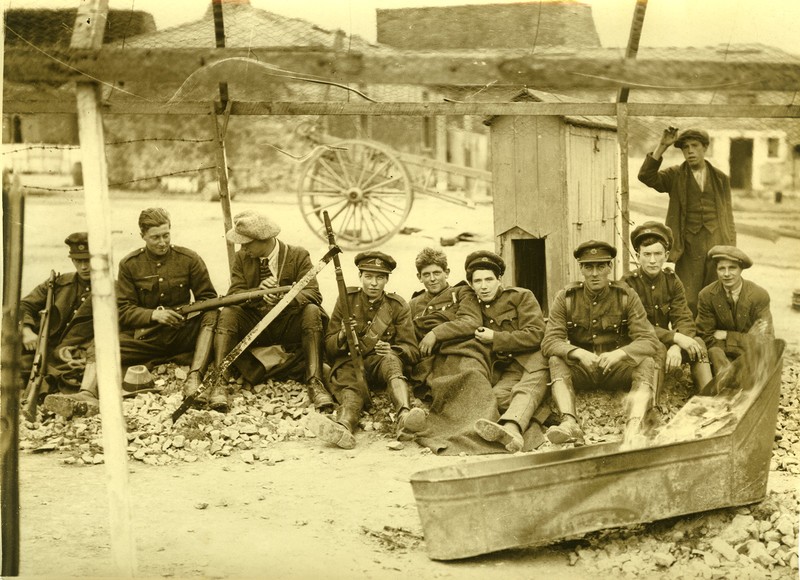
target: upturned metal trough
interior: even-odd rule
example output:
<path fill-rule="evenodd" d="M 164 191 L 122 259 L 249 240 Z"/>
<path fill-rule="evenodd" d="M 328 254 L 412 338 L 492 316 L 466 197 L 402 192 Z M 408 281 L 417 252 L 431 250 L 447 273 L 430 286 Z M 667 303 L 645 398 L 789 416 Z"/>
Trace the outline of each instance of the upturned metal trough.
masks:
<path fill-rule="evenodd" d="M 430 559 L 438 560 L 459 559 L 511 548 L 543 545 L 604 528 L 643 523 L 702 511 L 757 502 L 765 498 L 780 395 L 783 342 L 774 340 L 752 356 L 742 357 L 734 363 L 715 397 L 694 396 L 645 448 L 625 449 L 617 442 L 459 464 L 417 472 L 411 479 Z"/>

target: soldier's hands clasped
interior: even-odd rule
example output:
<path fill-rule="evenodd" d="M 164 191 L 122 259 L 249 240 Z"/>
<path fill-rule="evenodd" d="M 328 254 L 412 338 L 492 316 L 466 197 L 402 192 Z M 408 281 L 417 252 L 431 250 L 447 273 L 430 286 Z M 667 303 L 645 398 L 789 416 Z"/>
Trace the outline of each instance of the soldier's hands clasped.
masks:
<path fill-rule="evenodd" d="M 375 353 L 381 356 L 386 356 L 392 352 L 391 345 L 389 342 L 378 340 L 375 345 L 374 350 Z"/>
<path fill-rule="evenodd" d="M 151 321 L 160 324 L 166 325 L 175 328 L 182 326 L 185 320 L 184 317 L 175 311 L 170 309 L 164 309 L 160 308 L 153 311 L 151 315 Z"/>
<path fill-rule="evenodd" d="M 488 328 L 480 327 L 476 329 L 474 334 L 476 339 L 482 343 L 489 344 L 493 342 L 494 336 L 494 331 Z"/>
<path fill-rule="evenodd" d="M 627 357 L 627 355 L 622 349 L 617 349 L 610 352 L 605 352 L 599 355 L 597 359 L 597 368 L 607 375 L 613 368 L 615 366 Z"/>

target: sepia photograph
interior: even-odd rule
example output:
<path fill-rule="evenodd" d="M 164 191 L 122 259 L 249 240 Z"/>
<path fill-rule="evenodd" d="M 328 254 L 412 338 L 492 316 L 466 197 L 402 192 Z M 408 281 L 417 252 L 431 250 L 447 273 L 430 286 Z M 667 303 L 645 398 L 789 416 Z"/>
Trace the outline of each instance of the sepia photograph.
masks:
<path fill-rule="evenodd" d="M 3 300 L 0 423 L 0 576 L 54 578 L 499 579 L 797 579 L 800 479 L 800 4 L 794 0 L 298 0 L 3 0 L 2 174 Z"/>

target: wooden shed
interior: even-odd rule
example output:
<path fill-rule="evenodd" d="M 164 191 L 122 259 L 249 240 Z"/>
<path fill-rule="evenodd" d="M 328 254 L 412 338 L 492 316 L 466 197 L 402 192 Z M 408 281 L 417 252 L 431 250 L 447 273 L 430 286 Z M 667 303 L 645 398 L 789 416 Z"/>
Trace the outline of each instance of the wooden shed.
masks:
<path fill-rule="evenodd" d="M 605 240 L 619 248 L 618 151 L 615 120 L 611 117 L 533 116 L 494 116 L 485 121 L 491 128 L 494 217 L 494 228 L 497 251 L 507 262 L 506 283 L 531 289 L 546 312 L 559 289 L 569 282 L 581 278 L 571 251 L 580 243 L 590 239 Z M 573 99 L 544 92 L 526 89 L 514 97 L 512 101 L 565 102 Z"/>

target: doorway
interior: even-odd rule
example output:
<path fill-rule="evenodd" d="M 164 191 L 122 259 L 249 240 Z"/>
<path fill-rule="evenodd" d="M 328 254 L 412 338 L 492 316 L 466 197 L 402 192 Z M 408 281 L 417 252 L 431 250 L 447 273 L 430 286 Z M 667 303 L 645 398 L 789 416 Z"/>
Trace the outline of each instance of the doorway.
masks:
<path fill-rule="evenodd" d="M 547 293 L 547 281 L 545 243 L 545 239 L 513 239 L 515 274 L 514 285 L 532 290 L 546 317 L 548 308 Z"/>
<path fill-rule="evenodd" d="M 732 189 L 737 189 L 744 190 L 748 193 L 752 191 L 753 149 L 753 139 L 740 138 L 738 139 L 731 139 L 729 163 L 730 161 L 730 184 Z"/>

